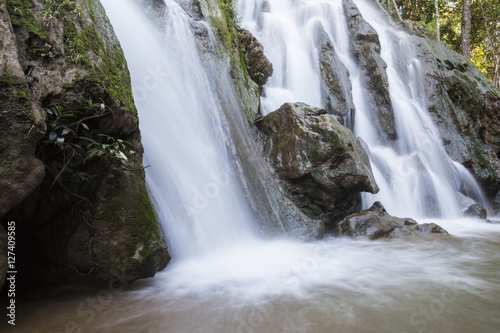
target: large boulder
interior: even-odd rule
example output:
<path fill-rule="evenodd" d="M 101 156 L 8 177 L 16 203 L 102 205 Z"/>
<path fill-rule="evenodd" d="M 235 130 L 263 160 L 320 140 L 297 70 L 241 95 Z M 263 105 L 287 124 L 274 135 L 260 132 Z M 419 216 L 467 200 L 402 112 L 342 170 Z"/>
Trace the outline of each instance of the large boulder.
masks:
<path fill-rule="evenodd" d="M 432 223 L 419 224 L 414 220 L 410 218 L 400 218 L 389 215 L 380 202 L 375 202 L 371 208 L 359 213 L 356 213 L 348 216 L 339 222 L 337 231 L 339 236 L 348 236 L 356 238 L 367 238 L 371 240 L 402 238 L 407 239 L 430 238 L 440 238 L 449 236 L 448 232 L 436 224 Z"/>
<path fill-rule="evenodd" d="M 349 129 L 341 125 L 335 116 L 330 115 L 323 109 L 310 107 L 302 103 L 286 103 L 277 110 L 264 117 L 257 125 L 262 134 L 263 150 L 265 155 L 281 181 L 289 196 L 298 207 L 309 216 L 322 219 L 326 224 L 334 222 L 359 209 L 359 192 L 377 193 L 378 187 L 373 177 L 368 157 L 361 145 Z"/>
<path fill-rule="evenodd" d="M 368 108 L 371 112 L 372 123 L 375 125 L 379 134 L 382 139 L 389 143 L 397 139 L 397 134 L 391 100 L 388 88 L 388 79 L 386 71 L 387 65 L 381 57 L 380 52 L 381 48 L 379 38 L 377 33 L 369 23 L 365 21 L 355 3 L 351 0 L 342 0 L 343 5 L 348 24 L 352 50 L 351 51 L 358 63 L 360 68 L 360 73 L 363 82 L 366 82 L 363 93 Z"/>
<path fill-rule="evenodd" d="M 0 152 L 2 160 L 0 190 L 8 200 L 0 201 L 0 218 L 2 225 L 11 220 L 16 222 L 18 262 L 24 273 L 22 277 L 35 282 L 43 280 L 60 281 L 62 277 L 77 273 L 103 278 L 127 275 L 131 279 L 150 277 L 166 266 L 170 258 L 145 186 L 140 131 L 131 89 L 130 77 L 122 50 L 99 0 L 79 0 L 59 4 L 37 0 L 23 2 L 9 1 L 0 4 L 0 28 L 5 38 L 1 44 L 2 90 L 0 121 L 3 136 Z M 119 149 L 106 152 L 107 143 Z"/>

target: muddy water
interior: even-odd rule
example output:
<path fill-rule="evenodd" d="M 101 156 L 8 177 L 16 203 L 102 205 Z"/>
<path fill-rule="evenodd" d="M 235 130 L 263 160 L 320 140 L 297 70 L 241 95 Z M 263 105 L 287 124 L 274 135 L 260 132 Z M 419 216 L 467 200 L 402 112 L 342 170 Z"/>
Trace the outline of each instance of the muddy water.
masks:
<path fill-rule="evenodd" d="M 343 332 L 465 332 L 498 332 L 500 328 L 500 225 L 468 220 L 440 222 L 455 236 L 451 239 L 417 242 L 352 240 L 348 239 L 330 239 L 313 243 L 300 243 L 283 240 L 261 242 L 253 241 L 202 256 L 175 262 L 153 279 L 142 281 L 122 288 L 122 282 L 91 287 L 74 284 L 68 285 L 51 292 L 18 300 L 18 325 L 2 332 L 142 332 L 205 333 L 240 332 L 295 332 L 320 333 Z"/>

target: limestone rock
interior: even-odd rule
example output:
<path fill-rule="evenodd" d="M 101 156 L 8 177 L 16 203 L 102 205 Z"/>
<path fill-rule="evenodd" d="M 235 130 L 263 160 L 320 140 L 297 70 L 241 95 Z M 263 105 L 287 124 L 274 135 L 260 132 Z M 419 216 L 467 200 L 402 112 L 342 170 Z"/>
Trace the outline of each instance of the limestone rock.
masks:
<path fill-rule="evenodd" d="M 267 115 L 258 123 L 258 127 L 262 133 L 264 152 L 291 199 L 297 206 L 309 216 L 322 219 L 326 223 L 334 222 L 351 213 L 357 209 L 359 201 L 359 191 L 375 193 L 379 190 L 373 177 L 368 157 L 358 141 L 349 129 L 341 125 L 334 116 L 327 114 L 326 110 L 310 107 L 302 103 L 286 103 L 277 110 Z"/>
<path fill-rule="evenodd" d="M 414 239 L 434 237 L 445 237 L 449 236 L 448 232 L 436 224 L 432 223 L 419 224 L 414 220 L 410 218 L 399 218 L 390 216 L 380 202 L 376 202 L 371 208 L 362 212 L 353 214 L 343 219 L 338 225 L 338 236 L 345 236 L 367 238 L 371 240 L 383 239 L 404 238 Z"/>

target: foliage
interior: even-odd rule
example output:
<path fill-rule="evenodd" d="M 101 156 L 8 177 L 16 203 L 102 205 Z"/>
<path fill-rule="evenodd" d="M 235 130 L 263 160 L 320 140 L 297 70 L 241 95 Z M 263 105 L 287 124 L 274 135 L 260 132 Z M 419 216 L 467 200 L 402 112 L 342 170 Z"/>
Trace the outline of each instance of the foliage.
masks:
<path fill-rule="evenodd" d="M 471 50 L 471 59 L 476 66 L 491 80 L 500 80 L 500 56 L 498 56 L 500 52 L 500 1 L 496 0 L 474 0 L 472 7 Z M 461 36 L 462 10 L 463 0 L 438 0 L 439 8 L 439 12 L 440 34 L 443 40 L 449 47 L 457 52 L 461 52 Z M 418 23 L 428 31 L 436 34 L 435 0 L 396 0 L 397 6 L 403 19 L 413 21 Z M 395 11 L 391 1 L 387 0 L 382 0 L 382 4 L 390 13 Z"/>
<path fill-rule="evenodd" d="M 79 110 L 66 109 L 61 106 L 46 107 L 48 129 L 45 136 L 41 142 L 40 157 L 45 164 L 47 169 L 53 176 L 52 188 L 56 183 L 70 194 L 81 199 L 87 199 L 79 194 L 91 180 L 97 180 L 109 167 L 124 167 L 128 161 L 128 156 L 135 155 L 135 151 L 131 150 L 131 143 L 100 132 L 93 124 L 97 124 L 100 119 L 113 114 L 112 110 L 103 103 L 94 103 L 90 100 Z M 95 167 L 87 167 L 93 163 Z"/>

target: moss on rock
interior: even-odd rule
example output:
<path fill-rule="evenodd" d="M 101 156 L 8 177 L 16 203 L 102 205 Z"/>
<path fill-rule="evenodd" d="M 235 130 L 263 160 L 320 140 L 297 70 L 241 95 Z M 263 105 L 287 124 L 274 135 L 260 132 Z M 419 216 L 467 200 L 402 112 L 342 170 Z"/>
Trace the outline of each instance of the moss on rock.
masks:
<path fill-rule="evenodd" d="M 24 155 L 14 160 L 12 154 L 3 154 L 1 163 L 2 185 L 18 185 L 25 192 L 8 190 L 17 201 L 4 207 L 0 204 L 1 223 L 14 218 L 27 243 L 19 245 L 19 251 L 28 253 L 24 268 L 27 276 L 31 271 L 33 280 L 54 279 L 75 272 L 100 278 L 115 277 L 117 272 L 138 278 L 149 277 L 165 267 L 170 258 L 145 186 L 144 172 L 140 165 L 142 149 L 136 108 L 134 104 L 128 68 L 123 52 L 102 6 L 98 0 L 75 0 L 64 4 L 51 0 L 8 0 L 2 23 L 12 19 L 13 32 L 1 25 L 3 35 L 10 37 L 10 42 L 2 46 L 4 55 L 0 62 L 2 74 L 0 78 L 0 126 L 12 126 L 22 149 L 14 147 Z M 72 112 L 72 120 L 80 122 L 88 103 L 102 103 L 107 111 L 102 115 L 85 121 L 88 133 L 89 138 L 96 139 L 100 133 L 129 142 L 136 155 L 127 152 L 127 165 L 105 164 L 98 161 L 84 163 L 81 159 L 65 156 L 53 146 L 40 142 L 35 152 L 36 143 L 45 135 L 46 115 L 44 108 L 55 107 Z M 78 181 L 68 184 L 61 181 L 63 177 L 56 170 L 66 170 L 65 162 L 71 162 L 70 170 L 74 174 L 99 175 L 99 179 L 90 179 L 83 185 Z M 24 169 L 23 178 L 32 185 L 27 186 L 12 172 Z M 8 139 L 4 142 L 12 142 L 13 133 L 3 131 Z M 44 178 L 44 163 L 47 171 Z"/>

